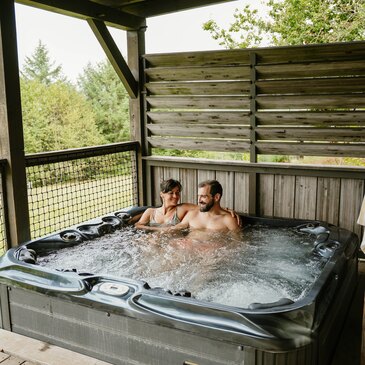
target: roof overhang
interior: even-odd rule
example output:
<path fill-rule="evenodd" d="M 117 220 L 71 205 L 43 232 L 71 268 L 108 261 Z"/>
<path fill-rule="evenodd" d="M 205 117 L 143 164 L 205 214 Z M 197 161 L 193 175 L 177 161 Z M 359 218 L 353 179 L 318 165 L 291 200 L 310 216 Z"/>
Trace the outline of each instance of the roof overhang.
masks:
<path fill-rule="evenodd" d="M 227 2 L 235 1 L 237 0 L 178 0 L 174 1 L 168 0 L 16 0 L 16 2 L 22 4 L 86 20 L 91 19 L 104 22 L 106 25 L 126 30 L 136 30 L 146 25 L 146 18 L 211 5 Z"/>

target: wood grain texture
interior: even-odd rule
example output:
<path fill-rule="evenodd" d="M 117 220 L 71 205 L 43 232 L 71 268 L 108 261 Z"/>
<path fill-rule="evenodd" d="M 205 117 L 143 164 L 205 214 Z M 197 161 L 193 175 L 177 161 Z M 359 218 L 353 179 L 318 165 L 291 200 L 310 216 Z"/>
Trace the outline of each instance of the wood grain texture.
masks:
<path fill-rule="evenodd" d="M 277 217 L 294 218 L 295 200 L 295 176 L 276 175 L 274 183 L 274 216 Z"/>
<path fill-rule="evenodd" d="M 224 111 L 220 110 L 215 112 L 201 111 L 180 111 L 174 112 L 168 111 L 156 112 L 150 111 L 147 113 L 148 121 L 157 124 L 172 124 L 176 125 L 193 124 L 217 124 L 221 125 L 228 124 L 232 124 L 249 125 L 249 112 L 231 111 Z M 364 126 L 365 124 L 365 112 L 364 114 Z"/>
<path fill-rule="evenodd" d="M 197 170 L 187 169 L 180 169 L 180 181 L 182 185 L 182 187 L 181 202 L 196 203 L 197 203 Z"/>
<path fill-rule="evenodd" d="M 316 219 L 330 223 L 338 226 L 339 220 L 340 191 L 341 184 L 341 180 L 338 178 L 324 178 L 318 177 L 317 191 L 316 214 Z"/>
<path fill-rule="evenodd" d="M 354 232 L 359 235 L 361 234 L 361 226 L 356 223 L 361 206 L 362 201 L 364 194 L 364 180 L 346 179 L 341 179 L 340 205 L 339 214 L 339 225 L 342 227 Z"/>
<path fill-rule="evenodd" d="M 234 176 L 234 210 L 241 213 L 246 213 L 246 215 L 249 211 L 249 174 L 247 173 L 242 173 L 236 172 Z"/>
<path fill-rule="evenodd" d="M 174 149 L 193 150 L 216 151 L 226 151 L 247 152 L 250 146 L 249 142 L 245 141 L 234 140 L 202 139 L 180 138 L 167 138 L 149 137 L 147 139 L 151 145 L 151 147 L 157 148 Z"/>
<path fill-rule="evenodd" d="M 296 176 L 295 181 L 295 202 L 294 217 L 301 219 L 315 219 L 316 215 L 317 186 L 317 178 L 313 177 L 306 177 Z"/>
<path fill-rule="evenodd" d="M 217 171 L 216 174 L 216 180 L 218 180 L 222 186 L 223 188 L 223 195 L 221 199 L 221 206 L 224 208 L 229 207 L 227 208 L 233 209 L 235 204 L 235 200 L 234 179 L 234 172 L 228 171 Z"/>
<path fill-rule="evenodd" d="M 273 217 L 274 215 L 274 197 L 275 179 L 275 175 L 271 174 L 259 174 L 259 187 L 258 191 L 259 197 L 258 196 L 259 202 L 259 209 L 258 211 L 260 216 Z"/>

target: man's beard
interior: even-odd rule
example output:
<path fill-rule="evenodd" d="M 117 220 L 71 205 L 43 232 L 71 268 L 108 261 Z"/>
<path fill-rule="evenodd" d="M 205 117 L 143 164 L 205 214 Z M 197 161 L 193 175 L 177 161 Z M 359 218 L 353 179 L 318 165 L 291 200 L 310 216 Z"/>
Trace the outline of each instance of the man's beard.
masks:
<path fill-rule="evenodd" d="M 213 199 L 212 201 L 211 201 L 205 205 L 201 205 L 200 203 L 199 207 L 200 205 L 200 212 L 207 212 L 213 207 L 214 203 Z"/>

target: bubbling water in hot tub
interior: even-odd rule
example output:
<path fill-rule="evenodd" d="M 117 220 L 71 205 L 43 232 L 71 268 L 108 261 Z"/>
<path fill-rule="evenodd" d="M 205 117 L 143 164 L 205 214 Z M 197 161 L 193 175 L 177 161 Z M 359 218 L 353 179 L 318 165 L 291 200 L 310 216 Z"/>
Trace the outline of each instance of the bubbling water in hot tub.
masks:
<path fill-rule="evenodd" d="M 183 234 L 171 236 L 159 233 L 146 233 L 129 227 L 67 249 L 61 249 L 38 259 L 40 265 L 56 269 L 76 269 L 79 273 L 106 274 L 146 281 L 152 287 L 160 287 L 173 293 L 189 291 L 196 299 L 245 308 L 252 302 L 269 303 L 285 298 L 296 301 L 305 296 L 320 273 L 324 261 L 312 254 L 313 240 L 307 235 L 299 233 L 295 228 L 279 228 L 256 225 L 245 227 L 239 237 L 218 233 L 201 232 L 200 237 Z"/>

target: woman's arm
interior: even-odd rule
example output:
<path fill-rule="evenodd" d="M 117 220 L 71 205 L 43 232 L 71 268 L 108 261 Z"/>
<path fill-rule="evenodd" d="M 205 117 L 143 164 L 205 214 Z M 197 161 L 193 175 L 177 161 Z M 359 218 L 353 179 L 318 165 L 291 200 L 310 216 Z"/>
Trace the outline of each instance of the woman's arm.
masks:
<path fill-rule="evenodd" d="M 151 218 L 153 215 L 156 208 L 148 208 L 142 215 L 138 222 L 137 222 L 133 225 L 138 229 L 142 229 L 151 231 L 158 230 L 159 230 L 159 227 L 153 227 L 149 226 L 149 225 Z"/>
<path fill-rule="evenodd" d="M 187 212 L 189 212 L 189 211 L 197 208 L 197 204 L 187 203 L 181 203 L 181 204 L 177 206 L 177 214 L 180 221 L 182 222 Z"/>

